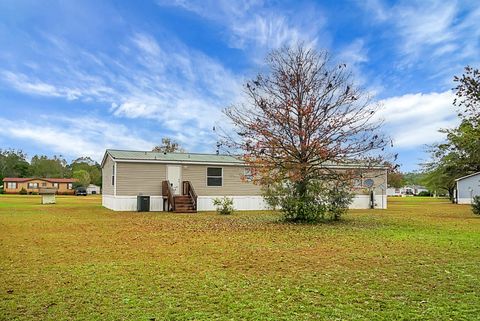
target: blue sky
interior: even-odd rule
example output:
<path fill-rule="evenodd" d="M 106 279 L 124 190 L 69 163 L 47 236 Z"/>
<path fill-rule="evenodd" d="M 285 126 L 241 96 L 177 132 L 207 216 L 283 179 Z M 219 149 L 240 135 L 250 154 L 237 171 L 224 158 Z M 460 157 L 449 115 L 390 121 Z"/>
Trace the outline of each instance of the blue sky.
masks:
<path fill-rule="evenodd" d="M 194 152 L 214 152 L 216 139 L 212 126 L 225 122 L 220 110 L 242 101 L 242 84 L 263 68 L 263 58 L 271 49 L 301 41 L 321 49 L 329 50 L 335 60 L 347 63 L 354 73 L 357 83 L 371 92 L 382 106 L 380 116 L 385 120 L 384 131 L 393 138 L 403 170 L 413 170 L 425 159 L 424 146 L 442 140 L 437 128 L 454 126 L 457 122 L 453 106 L 452 76 L 461 73 L 464 65 L 480 66 L 480 10 L 477 1 L 416 1 L 394 2 L 378 0 L 354 1 L 187 1 L 147 1 L 40 1 L 4 0 L 0 5 L 0 148 L 20 148 L 32 156 L 37 153 L 62 155 L 70 160 L 79 156 L 90 156 L 99 161 L 106 148 L 149 149 L 166 136 L 176 139 L 188 150 Z"/>

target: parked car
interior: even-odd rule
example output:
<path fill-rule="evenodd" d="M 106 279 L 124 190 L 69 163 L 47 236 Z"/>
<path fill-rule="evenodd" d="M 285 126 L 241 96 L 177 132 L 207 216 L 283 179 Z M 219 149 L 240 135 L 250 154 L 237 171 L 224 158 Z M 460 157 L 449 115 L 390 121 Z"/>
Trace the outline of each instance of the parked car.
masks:
<path fill-rule="evenodd" d="M 85 196 L 87 195 L 87 191 L 85 187 L 77 187 L 75 190 L 75 195 L 78 196 Z"/>

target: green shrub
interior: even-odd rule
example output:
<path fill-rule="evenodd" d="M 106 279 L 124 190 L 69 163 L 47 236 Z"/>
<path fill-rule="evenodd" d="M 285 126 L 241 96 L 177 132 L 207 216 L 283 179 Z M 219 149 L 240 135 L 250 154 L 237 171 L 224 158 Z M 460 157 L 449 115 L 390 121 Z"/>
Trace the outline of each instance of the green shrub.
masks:
<path fill-rule="evenodd" d="M 352 203 L 354 195 L 348 190 L 344 188 L 334 188 L 325 192 L 326 199 L 326 203 L 327 211 L 330 216 L 331 220 L 339 220 L 348 210 L 350 204 Z"/>
<path fill-rule="evenodd" d="M 326 208 L 323 203 L 318 201 L 315 197 L 308 197 L 300 198 L 293 195 L 287 195 L 281 199 L 281 210 L 283 213 L 285 221 L 298 222 L 315 222 L 325 218 Z"/>
<path fill-rule="evenodd" d="M 480 215 L 480 196 L 475 196 L 473 199 L 472 206 L 472 210 L 474 214 L 479 215 Z"/>
<path fill-rule="evenodd" d="M 217 198 L 213 199 L 213 204 L 216 208 L 216 212 L 219 214 L 225 215 L 229 215 L 233 213 L 234 211 L 233 203 L 233 199 L 225 197 L 221 198 Z"/>
<path fill-rule="evenodd" d="M 432 196 L 432 195 L 430 191 L 422 191 L 418 193 L 417 196 L 424 197 L 428 197 Z"/>
<path fill-rule="evenodd" d="M 279 207 L 286 221 L 297 222 L 316 222 L 327 219 L 332 220 L 338 220 L 348 209 L 349 204 L 353 201 L 353 196 L 346 185 L 344 185 L 340 182 L 332 182 L 328 183 L 316 181 L 310 181 L 307 186 L 305 194 L 301 197 L 298 195 L 296 187 L 294 183 L 288 182 L 268 186 L 263 189 L 263 195 L 266 202 L 271 208 Z"/>
<path fill-rule="evenodd" d="M 23 195 L 27 195 L 28 193 L 26 189 L 24 188 L 22 188 L 19 192 L 19 194 Z"/>

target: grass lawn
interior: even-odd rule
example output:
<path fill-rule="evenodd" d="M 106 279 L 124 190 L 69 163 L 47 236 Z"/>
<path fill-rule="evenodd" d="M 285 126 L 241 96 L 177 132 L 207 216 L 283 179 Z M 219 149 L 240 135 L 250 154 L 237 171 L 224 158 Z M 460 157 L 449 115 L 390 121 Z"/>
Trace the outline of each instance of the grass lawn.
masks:
<path fill-rule="evenodd" d="M 389 210 L 352 210 L 340 223 L 317 225 L 297 225 L 278 222 L 279 215 L 273 212 L 240 212 L 230 216 L 221 216 L 211 213 L 185 214 L 114 212 L 102 208 L 100 197 L 57 197 L 57 205 L 39 205 L 39 196 L 0 196 L 0 318 L 4 320 L 23 319 L 61 320 L 70 319 L 93 320 L 203 320 L 207 319 L 320 320 L 480 320 L 480 217 L 475 217 L 468 206 L 450 204 L 444 200 L 413 198 L 389 199 Z"/>

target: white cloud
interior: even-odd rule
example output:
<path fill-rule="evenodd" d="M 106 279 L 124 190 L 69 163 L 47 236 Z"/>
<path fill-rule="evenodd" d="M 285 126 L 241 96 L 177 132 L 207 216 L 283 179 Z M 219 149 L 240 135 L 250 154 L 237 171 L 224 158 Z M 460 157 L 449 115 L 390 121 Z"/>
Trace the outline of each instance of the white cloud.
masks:
<path fill-rule="evenodd" d="M 405 54 L 420 54 L 425 47 L 445 46 L 445 44 L 449 44 L 459 36 L 455 31 L 453 24 L 458 12 L 457 5 L 453 2 L 426 2 L 416 6 L 409 5 L 399 6 L 394 9 L 394 21 L 400 34 L 402 35 L 403 39 L 402 47 Z"/>
<path fill-rule="evenodd" d="M 452 60 L 473 59 L 478 62 L 478 54 L 480 47 L 478 40 L 480 33 L 480 8 L 477 1 L 436 1 L 432 0 L 408 2 L 403 2 L 390 6 L 383 0 L 366 0 L 357 3 L 368 13 L 370 19 L 372 12 L 376 22 L 393 29 L 387 33 L 393 37 L 398 36 L 395 41 L 403 57 L 405 66 L 411 65 L 418 60 L 425 61 L 435 57 L 436 67 L 448 68 Z M 439 56 L 446 59 L 440 61 Z M 453 51 L 458 53 L 452 55 Z"/>
<path fill-rule="evenodd" d="M 345 47 L 340 51 L 339 58 L 340 61 L 349 63 L 354 65 L 363 63 L 368 62 L 369 58 L 368 57 L 368 51 L 365 45 L 365 40 L 358 38 Z"/>
<path fill-rule="evenodd" d="M 381 109 L 377 117 L 385 119 L 385 129 L 392 138 L 396 147 L 405 148 L 413 148 L 442 141 L 445 138 L 443 134 L 437 131 L 441 128 L 448 128 L 456 125 L 458 122 L 452 103 L 455 95 L 450 91 L 438 93 L 434 92 L 426 94 L 419 93 L 415 94 L 407 94 L 400 96 L 393 97 L 379 101 Z"/>
<path fill-rule="evenodd" d="M 313 6 L 304 7 L 297 5 L 294 13 L 275 8 L 269 8 L 264 1 L 231 1 L 227 0 L 215 1 L 190 1 L 186 0 L 168 1 L 158 0 L 159 5 L 177 6 L 221 25 L 227 29 L 225 38 L 230 47 L 242 49 L 248 52 L 252 56 L 252 60 L 259 62 L 270 49 L 276 49 L 284 45 L 290 45 L 302 42 L 312 46 L 316 45 L 326 21 L 326 17 Z M 325 46 L 325 36 L 321 45 Z"/>
<path fill-rule="evenodd" d="M 47 39 L 56 49 L 48 61 L 44 64 L 43 69 L 32 71 L 28 76 L 24 73 L 10 70 L 0 70 L 0 81 L 20 91 L 28 94 L 63 98 L 69 100 L 93 101 L 103 103 L 108 111 L 118 117 L 149 119 L 158 123 L 161 131 L 179 137 L 184 144 L 198 150 L 195 143 L 214 144 L 215 138 L 211 128 L 220 117 L 222 109 L 240 100 L 242 79 L 236 76 L 217 61 L 197 51 L 188 48 L 173 39 L 161 43 L 147 33 L 136 32 L 123 43 L 125 51 L 114 58 L 97 53 L 87 52 L 52 36 Z"/>
<path fill-rule="evenodd" d="M 106 148 L 119 148 L 144 150 L 149 150 L 154 146 L 154 142 L 139 138 L 137 134 L 130 129 L 123 125 L 104 121 L 100 119 L 88 117 L 79 117 L 74 120 L 60 117 L 51 117 L 39 116 L 36 121 L 24 120 L 20 121 L 0 118 L 0 122 L 5 125 L 5 130 L 1 131 L 0 135 L 12 139 L 20 140 L 37 143 L 42 146 L 47 147 L 53 152 L 74 158 L 81 156 L 89 156 L 98 161 L 102 160 L 101 159 Z"/>
<path fill-rule="evenodd" d="M 4 71 L 0 73 L 0 74 L 4 80 L 17 90 L 26 93 L 37 94 L 37 95 L 58 97 L 61 96 L 67 96 L 66 92 L 63 92 L 58 88 L 47 83 L 41 81 L 30 79 L 25 75 L 20 73 L 18 74 L 8 71 Z"/>
<path fill-rule="evenodd" d="M 132 38 L 133 42 L 141 49 L 147 53 L 151 55 L 156 56 L 160 54 L 161 50 L 159 46 L 155 40 L 150 36 L 146 34 L 138 33 L 136 33 Z"/>

